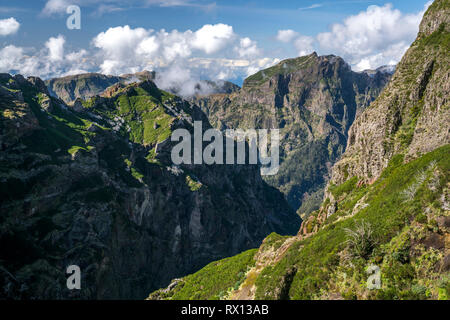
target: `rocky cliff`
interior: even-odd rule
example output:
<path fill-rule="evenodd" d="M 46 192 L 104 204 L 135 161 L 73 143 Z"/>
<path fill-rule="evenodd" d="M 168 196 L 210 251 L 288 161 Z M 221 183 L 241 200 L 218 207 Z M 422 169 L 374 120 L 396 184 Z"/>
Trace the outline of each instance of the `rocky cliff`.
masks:
<path fill-rule="evenodd" d="M 340 185 L 351 179 L 358 179 L 358 185 L 371 184 L 378 179 L 393 157 L 400 154 L 405 156 L 403 161 L 407 162 L 450 142 L 450 116 L 449 107 L 450 85 L 450 60 L 447 53 L 450 48 L 449 43 L 449 14 L 448 1 L 437 1 L 428 11 L 420 25 L 420 30 L 417 38 L 401 60 L 393 77 L 386 89 L 376 101 L 356 120 L 349 131 L 347 150 L 344 156 L 333 168 L 332 178 L 325 194 L 325 199 L 330 200 L 320 210 L 317 218 L 312 217 L 310 221 L 303 224 L 301 233 L 308 234 L 307 228 L 317 220 L 318 224 L 323 223 L 329 215 L 333 214 L 337 208 L 336 200 L 331 191 L 335 186 Z"/>
<path fill-rule="evenodd" d="M 358 176 L 366 182 L 370 182 L 379 177 L 383 169 L 387 167 L 389 161 L 395 154 L 406 153 L 406 160 L 414 159 L 418 156 L 450 142 L 449 121 L 450 72 L 448 68 L 450 59 L 448 54 L 449 46 L 450 15 L 447 8 L 439 10 L 438 3 L 446 7 L 446 1 L 437 1 L 428 11 L 420 25 L 420 31 L 417 38 L 398 65 L 394 76 L 384 92 L 355 122 L 349 132 L 347 150 L 343 159 L 335 166 L 331 183 L 338 184 L 343 182 L 349 177 Z"/>
<path fill-rule="evenodd" d="M 317 208 L 323 198 L 323 190 L 328 179 L 331 167 L 345 150 L 348 130 L 357 116 L 378 96 L 391 76 L 389 70 L 381 69 L 358 73 L 351 70 L 344 60 L 336 56 L 319 56 L 315 53 L 308 56 L 282 61 L 277 65 L 257 73 L 246 79 L 241 90 L 230 94 L 220 94 L 198 97 L 194 100 L 208 116 L 212 124 L 220 129 L 231 128 L 281 128 L 281 153 L 282 161 L 279 175 L 265 179 L 269 184 L 280 189 L 285 195 L 290 205 L 301 213 L 308 213 Z"/>
<path fill-rule="evenodd" d="M 202 120 L 206 129 L 209 125 L 205 116 L 198 107 L 159 89 L 150 81 L 120 85 L 103 97 L 96 96 L 86 101 L 78 99 L 72 107 L 50 95 L 43 81 L 34 77 L 26 79 L 19 75 L 0 74 L 0 182 L 0 294 L 1 298 L 44 299 L 82 298 L 87 299 L 141 299 L 154 289 L 168 284 L 170 279 L 190 273 L 213 260 L 225 257 L 256 246 L 270 232 L 295 233 L 300 221 L 277 190 L 265 184 L 259 175 L 259 166 L 241 165 L 187 165 L 173 166 L 168 155 L 170 151 L 169 135 L 177 128 L 192 130 L 193 120 Z M 66 287 L 66 267 L 73 264 L 81 268 L 81 290 L 70 291 Z"/>

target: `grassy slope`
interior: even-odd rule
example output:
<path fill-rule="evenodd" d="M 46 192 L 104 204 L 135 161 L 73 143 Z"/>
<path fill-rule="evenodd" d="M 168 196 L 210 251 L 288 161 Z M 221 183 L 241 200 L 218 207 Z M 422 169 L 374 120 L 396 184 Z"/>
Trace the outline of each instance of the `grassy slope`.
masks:
<path fill-rule="evenodd" d="M 450 146 L 444 146 L 408 164 L 402 164 L 402 156 L 396 156 L 380 178 L 372 186 L 360 188 L 345 186 L 335 191 L 338 198 L 343 200 L 339 205 L 338 211 L 328 219 L 326 227 L 313 236 L 293 245 L 282 261 L 273 267 L 267 268 L 257 280 L 257 298 L 276 298 L 272 293 L 276 291 L 280 279 L 292 265 L 298 270 L 290 287 L 289 296 L 294 299 L 306 299 L 322 297 L 326 291 L 339 291 L 346 298 L 361 298 L 359 287 L 364 287 L 367 276 L 364 268 L 371 263 L 381 266 L 382 275 L 386 277 L 383 282 L 383 288 L 369 297 L 376 298 L 413 298 L 412 287 L 417 284 L 428 284 L 428 288 L 436 294 L 438 284 L 431 281 L 436 275 L 432 271 L 423 277 L 419 274 L 422 267 L 420 257 L 408 256 L 412 253 L 406 242 L 403 248 L 396 248 L 397 236 L 418 236 L 425 231 L 420 229 L 431 227 L 436 223 L 433 217 L 445 214 L 440 205 L 438 199 L 444 188 L 448 188 L 450 163 L 449 158 Z M 362 220 L 371 224 L 377 244 L 371 255 L 367 259 L 353 258 L 351 262 L 354 267 L 345 268 L 345 272 L 341 270 L 343 263 L 338 253 L 345 251 L 347 237 L 344 228 L 354 228 L 356 223 Z M 418 188 L 413 200 L 407 200 L 402 194 L 417 178 L 422 172 L 426 172 L 426 179 Z M 355 215 L 346 219 L 345 216 L 351 214 L 352 203 L 365 196 L 367 206 Z M 392 254 L 404 249 L 409 258 L 407 263 L 391 262 Z M 344 283 L 332 279 L 340 272 L 344 272 L 354 280 Z M 423 219 L 423 213 L 429 207 L 431 219 Z M 436 169 L 431 168 L 429 164 L 436 160 Z M 434 191 L 428 187 L 432 183 L 437 184 Z M 424 250 L 424 255 L 432 255 L 431 250 Z M 435 174 L 439 176 L 439 182 L 434 181 Z M 449 289 L 447 284 L 440 284 Z M 342 285 L 342 290 L 337 288 Z"/>
<path fill-rule="evenodd" d="M 164 292 L 164 290 L 159 290 L 153 293 L 150 298 L 170 299 L 179 300 L 194 300 L 221 299 L 230 291 L 238 288 L 245 278 L 245 272 L 255 264 L 254 256 L 257 250 L 252 249 L 232 257 L 211 263 L 196 273 L 186 276 L 174 289 L 168 292 Z"/>

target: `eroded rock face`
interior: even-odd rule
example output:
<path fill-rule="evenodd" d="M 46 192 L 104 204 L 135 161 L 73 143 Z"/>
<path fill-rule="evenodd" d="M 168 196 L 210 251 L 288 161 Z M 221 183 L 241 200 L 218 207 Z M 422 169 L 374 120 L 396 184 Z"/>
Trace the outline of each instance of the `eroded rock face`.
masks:
<path fill-rule="evenodd" d="M 322 199 L 322 193 L 332 165 L 345 150 L 348 130 L 356 117 L 376 98 L 392 75 L 384 70 L 357 73 L 352 71 L 342 58 L 335 56 L 318 56 L 314 53 L 308 56 L 283 61 L 271 68 L 261 71 L 245 80 L 243 88 L 238 92 L 200 97 L 195 100 L 207 115 L 213 125 L 220 129 L 234 128 L 281 129 L 281 150 L 282 162 L 279 175 L 265 179 L 269 184 L 280 189 L 286 196 L 292 207 L 297 209 L 301 206 L 300 213 L 309 212 L 317 208 Z"/>
<path fill-rule="evenodd" d="M 378 177 L 393 155 L 401 153 L 406 154 L 406 162 L 418 156 L 431 151 L 450 142 L 450 114 L 449 110 L 450 80 L 448 45 L 448 33 L 450 29 L 450 19 L 448 1 L 437 1 L 427 12 L 420 26 L 420 30 L 417 38 L 400 62 L 391 81 L 378 99 L 357 119 L 349 130 L 347 148 L 344 158 L 334 166 L 331 183 L 338 184 L 343 182 L 349 177 L 357 176 L 369 183 Z"/>
<path fill-rule="evenodd" d="M 266 185 L 260 176 L 258 166 L 239 165 L 231 166 L 182 165 L 174 168 L 168 157 L 171 145 L 164 142 L 171 130 L 182 127 L 192 131 L 192 120 L 208 121 L 199 108 L 173 96 L 160 91 L 150 82 L 129 85 L 115 95 L 91 100 L 87 107 L 80 102 L 77 109 L 66 106 L 61 100 L 44 96 L 38 80 L 2 75 L 0 79 L 0 103 L 1 113 L 0 132 L 2 169 L 0 173 L 1 188 L 0 213 L 0 295 L 7 298 L 42 299 L 82 298 L 87 299 L 141 299 L 154 289 L 167 285 L 170 279 L 188 274 L 215 260 L 258 246 L 262 239 L 272 231 L 287 234 L 295 233 L 300 221 L 277 190 Z M 66 267 L 73 264 L 78 265 L 82 271 L 81 290 L 69 291 L 66 287 Z M 24 98 L 21 102 L 16 93 L 10 93 L 9 86 L 21 92 Z M 152 153 L 159 144 L 158 155 Z"/>

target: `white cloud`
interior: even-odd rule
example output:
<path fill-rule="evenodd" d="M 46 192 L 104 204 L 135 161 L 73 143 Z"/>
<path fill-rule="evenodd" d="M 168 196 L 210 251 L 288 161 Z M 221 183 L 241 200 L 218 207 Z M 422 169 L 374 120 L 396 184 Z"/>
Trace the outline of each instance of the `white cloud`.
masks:
<path fill-rule="evenodd" d="M 285 30 L 279 30 L 276 37 L 277 40 L 284 43 L 292 43 L 296 49 L 299 56 L 308 55 L 314 51 L 315 41 L 313 37 L 302 35 L 295 31 L 290 29 Z"/>
<path fill-rule="evenodd" d="M 0 50 L 0 72 L 19 73 L 25 76 L 39 76 L 45 78 L 56 76 L 61 76 L 85 72 L 93 68 L 94 64 L 87 51 L 83 50 L 72 52 L 65 55 L 64 50 L 65 39 L 60 35 L 57 37 L 51 37 L 45 43 L 45 48 L 40 50 L 18 47 L 11 45 L 6 46 Z"/>
<path fill-rule="evenodd" d="M 20 62 L 22 56 L 23 58 L 23 49 L 12 45 L 9 45 L 0 50 L 0 72 L 8 72 L 8 71 L 16 69 Z"/>
<path fill-rule="evenodd" d="M 290 42 L 299 35 L 298 33 L 290 29 L 286 29 L 288 30 L 279 30 L 277 35 L 276 38 L 277 40 L 281 42 L 288 43 Z"/>
<path fill-rule="evenodd" d="M 195 32 L 193 42 L 193 47 L 204 51 L 205 53 L 210 54 L 214 53 L 222 49 L 233 39 L 234 35 L 233 29 L 231 26 L 220 23 L 215 25 L 205 25 L 201 28 Z"/>
<path fill-rule="evenodd" d="M 100 67 L 100 71 L 107 74 L 119 74 L 140 71 L 146 69 L 158 70 L 159 78 L 155 81 L 162 89 L 179 88 L 179 95 L 187 95 L 195 91 L 195 85 L 202 79 L 219 79 L 223 80 L 245 76 L 262 68 L 274 63 L 273 59 L 262 57 L 263 52 L 258 47 L 257 42 L 247 37 L 241 38 L 235 34 L 231 26 L 221 23 L 214 25 L 205 25 L 194 31 L 190 30 L 182 31 L 175 30 L 167 31 L 163 29 L 159 31 L 138 28 L 134 29 L 127 26 L 111 28 L 97 35 L 93 40 L 93 45 L 100 50 L 96 55 Z"/>
<path fill-rule="evenodd" d="M 64 47 L 65 41 L 64 36 L 60 35 L 57 37 L 52 37 L 47 41 L 45 45 L 48 50 L 48 56 L 51 62 L 59 61 L 62 61 L 64 58 Z"/>
<path fill-rule="evenodd" d="M 145 40 L 150 32 L 142 28 L 131 29 L 127 24 L 126 26 L 120 27 L 109 28 L 106 32 L 102 32 L 93 39 L 94 46 L 103 50 L 105 54 L 109 59 L 120 60 L 125 60 L 130 56 L 143 40 Z"/>
<path fill-rule="evenodd" d="M 358 69 L 365 68 L 374 68 L 382 64 L 397 63 L 417 34 L 419 25 L 424 11 L 414 14 L 403 14 L 398 10 L 393 8 L 392 4 L 387 4 L 381 7 L 374 5 L 368 7 L 367 10 L 347 18 L 341 23 L 335 24 L 331 27 L 331 31 L 318 34 L 317 39 L 320 47 L 324 52 L 336 54 L 341 56 Z"/>
<path fill-rule="evenodd" d="M 158 50 L 160 46 L 159 42 L 158 41 L 155 36 L 150 36 L 140 42 L 139 46 L 137 48 L 137 54 L 147 55 L 151 56 L 155 54 Z"/>
<path fill-rule="evenodd" d="M 303 10 L 307 10 L 321 7 L 325 4 L 312 4 L 312 5 L 305 7 L 304 7 L 297 9 L 301 11 Z"/>
<path fill-rule="evenodd" d="M 379 6 L 373 5 L 358 14 L 347 17 L 342 23 L 333 24 L 330 31 L 321 33 L 314 37 L 304 36 L 290 29 L 278 31 L 277 40 L 287 43 L 292 43 L 300 56 L 309 54 L 315 50 L 322 54 L 333 54 L 341 56 L 356 70 L 373 69 L 383 65 L 396 64 L 401 58 L 417 35 L 420 22 L 425 11 L 432 2 L 428 2 L 422 11 L 416 14 L 404 14 L 390 4 Z"/>
<path fill-rule="evenodd" d="M 249 76 L 263 69 L 265 69 L 270 67 L 280 62 L 280 59 L 276 58 L 269 58 L 265 57 L 267 58 L 263 58 L 252 61 L 249 65 L 246 70 L 246 76 Z"/>
<path fill-rule="evenodd" d="M 305 36 L 301 35 L 295 40 L 294 45 L 298 52 L 298 55 L 301 56 L 307 55 L 313 52 L 314 50 L 314 43 L 315 41 L 313 37 Z"/>
<path fill-rule="evenodd" d="M 187 58 L 191 56 L 193 47 L 192 45 L 193 37 L 193 33 L 190 29 L 184 32 L 179 32 L 176 30 L 169 32 L 164 31 L 166 30 L 162 30 L 157 33 L 157 38 L 160 43 L 161 52 L 157 53 L 156 55 L 160 61 L 164 64 L 172 63 L 176 60 Z"/>
<path fill-rule="evenodd" d="M 247 37 L 240 39 L 239 46 L 236 46 L 235 49 L 237 51 L 240 58 L 247 58 L 251 59 L 251 58 L 260 56 L 261 52 L 261 51 L 258 47 L 256 41 L 254 41 Z"/>
<path fill-rule="evenodd" d="M 4 36 L 14 34 L 19 30 L 20 26 L 20 24 L 15 18 L 11 17 L 12 18 L 4 19 L 0 20 L 0 36 Z"/>
<path fill-rule="evenodd" d="M 102 61 L 100 66 L 101 72 L 111 74 L 127 73 L 147 69 L 166 68 L 174 64 L 179 65 L 187 63 L 187 59 L 195 57 L 211 57 L 216 58 L 236 54 L 240 57 L 258 56 L 260 52 L 255 42 L 247 38 L 243 38 L 238 41 L 239 37 L 234 32 L 231 26 L 223 24 L 211 25 L 207 24 L 195 31 L 189 30 L 182 32 L 175 30 L 169 32 L 163 29 L 159 31 L 147 30 L 140 28 L 133 29 L 128 26 L 111 28 L 97 35 L 93 40 L 93 45 L 101 51 L 96 56 Z"/>
<path fill-rule="evenodd" d="M 61 13 L 65 12 L 67 8 L 72 3 L 67 0 L 50 0 L 48 1 L 47 1 L 42 11 L 43 15 L 51 15 L 57 13 Z"/>

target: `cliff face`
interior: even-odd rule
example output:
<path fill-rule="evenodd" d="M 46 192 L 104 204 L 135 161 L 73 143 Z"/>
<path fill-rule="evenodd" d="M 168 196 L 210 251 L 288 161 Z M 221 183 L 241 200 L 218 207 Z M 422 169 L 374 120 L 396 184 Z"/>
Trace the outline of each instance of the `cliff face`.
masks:
<path fill-rule="evenodd" d="M 142 299 L 152 290 L 167 284 L 170 279 L 190 273 L 211 261 L 257 246 L 266 235 L 273 231 L 293 234 L 300 221 L 284 200 L 282 194 L 262 181 L 257 166 L 244 165 L 210 166 L 173 166 L 169 158 L 170 144 L 167 139 L 175 128 L 185 128 L 191 131 L 193 120 L 203 120 L 205 130 L 209 125 L 206 118 L 199 108 L 171 94 L 161 91 L 150 81 L 120 86 L 107 97 L 95 97 L 86 101 L 79 100 L 71 107 L 51 96 L 40 79 L 2 74 L 0 78 L 0 161 L 1 165 L 0 240 L 0 296 L 5 298 L 44 299 L 78 298 L 89 299 Z M 81 290 L 69 291 L 66 287 L 66 267 L 73 264 L 81 268 Z"/>
<path fill-rule="evenodd" d="M 407 161 L 450 142 L 449 128 L 450 115 L 449 110 L 450 80 L 449 61 L 449 42 L 450 18 L 448 6 L 448 1 L 436 1 L 429 9 L 420 26 L 420 31 L 416 40 L 401 60 L 391 81 L 383 93 L 355 122 L 349 132 L 347 150 L 344 157 L 334 168 L 331 183 L 336 184 L 341 184 L 349 177 L 357 176 L 366 182 L 372 181 L 379 177 L 383 169 L 387 167 L 389 160 L 396 154 L 405 153 Z"/>
<path fill-rule="evenodd" d="M 320 203 L 331 166 L 338 159 L 345 149 L 348 130 L 356 117 L 377 97 L 390 78 L 390 73 L 379 71 L 356 73 L 340 58 L 335 56 L 318 56 L 314 53 L 308 56 L 283 61 L 271 68 L 261 71 L 245 80 L 243 87 L 240 91 L 230 94 L 212 95 L 204 97 L 197 97 L 195 101 L 207 115 L 213 125 L 221 129 L 230 128 L 280 128 L 282 133 L 281 138 L 281 153 L 282 161 L 279 175 L 265 179 L 269 184 L 280 189 L 285 195 L 292 207 L 296 209 L 302 206 L 300 213 L 308 213 L 316 208 Z"/>

